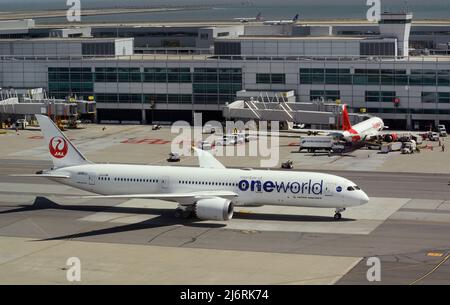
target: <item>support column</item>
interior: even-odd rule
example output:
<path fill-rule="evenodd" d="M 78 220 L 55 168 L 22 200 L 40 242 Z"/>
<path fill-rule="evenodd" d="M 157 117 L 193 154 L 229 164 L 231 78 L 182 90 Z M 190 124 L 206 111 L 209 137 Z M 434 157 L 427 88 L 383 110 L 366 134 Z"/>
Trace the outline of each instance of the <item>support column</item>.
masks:
<path fill-rule="evenodd" d="M 143 109 L 141 111 L 141 123 L 143 124 L 147 124 L 146 111 L 147 110 Z"/>
<path fill-rule="evenodd" d="M 407 114 L 406 119 L 406 129 L 408 130 L 412 130 L 412 116 L 411 114 Z"/>

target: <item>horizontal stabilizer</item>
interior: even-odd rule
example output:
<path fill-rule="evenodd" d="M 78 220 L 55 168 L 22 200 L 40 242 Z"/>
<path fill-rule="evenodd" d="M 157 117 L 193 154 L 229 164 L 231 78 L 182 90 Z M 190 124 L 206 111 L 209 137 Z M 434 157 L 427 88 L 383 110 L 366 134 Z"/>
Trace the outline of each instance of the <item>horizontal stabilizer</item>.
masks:
<path fill-rule="evenodd" d="M 211 153 L 197 148 L 193 148 L 196 153 L 198 157 L 199 162 L 199 166 L 202 168 L 221 169 L 225 169 L 225 166 L 216 159 Z"/>

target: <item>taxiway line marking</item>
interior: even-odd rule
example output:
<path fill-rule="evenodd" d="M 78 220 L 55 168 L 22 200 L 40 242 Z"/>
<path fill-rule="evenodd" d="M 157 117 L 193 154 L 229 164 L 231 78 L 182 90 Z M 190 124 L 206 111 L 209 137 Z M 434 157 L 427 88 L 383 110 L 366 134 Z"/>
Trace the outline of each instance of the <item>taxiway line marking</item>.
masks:
<path fill-rule="evenodd" d="M 445 258 L 440 261 L 438 265 L 437 265 L 431 270 L 427 273 L 421 277 L 410 283 L 409 285 L 413 285 L 421 281 L 433 273 L 441 266 L 450 258 L 450 254 L 448 254 Z"/>

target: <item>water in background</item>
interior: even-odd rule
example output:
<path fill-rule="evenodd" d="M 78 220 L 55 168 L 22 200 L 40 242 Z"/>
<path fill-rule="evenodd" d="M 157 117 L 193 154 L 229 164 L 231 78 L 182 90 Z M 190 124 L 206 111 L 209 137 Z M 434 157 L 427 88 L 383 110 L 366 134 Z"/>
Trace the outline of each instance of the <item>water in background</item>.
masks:
<path fill-rule="evenodd" d="M 109 0 L 81 0 L 82 8 L 95 8 L 106 7 L 111 8 L 124 6 L 129 7 L 135 6 L 140 7 L 156 6 L 161 4 L 175 6 L 182 4 L 187 5 L 207 5 L 211 7 L 205 9 L 144 13 L 118 14 L 91 16 L 83 16 L 83 22 L 148 22 L 171 21 L 224 21 L 239 17 L 255 17 L 258 12 L 262 12 L 264 19 L 269 20 L 290 19 L 298 12 L 301 19 L 364 19 L 368 8 L 365 4 L 367 0 L 342 0 L 338 1 L 332 0 L 277 0 L 277 6 L 273 5 L 274 1 L 264 0 L 236 0 L 217 2 L 220 0 L 169 0 L 165 2 L 160 1 L 132 0 L 123 1 Z M 450 19 L 450 0 L 430 0 L 426 1 L 410 0 L 408 4 L 409 11 L 413 11 L 415 19 Z M 65 0 L 0 0 L 0 11 L 11 11 L 40 9 L 66 9 Z M 406 5 L 404 0 L 389 0 L 383 7 L 393 10 L 402 8 Z M 38 23 L 65 22 L 65 18 L 46 18 L 37 20 Z"/>

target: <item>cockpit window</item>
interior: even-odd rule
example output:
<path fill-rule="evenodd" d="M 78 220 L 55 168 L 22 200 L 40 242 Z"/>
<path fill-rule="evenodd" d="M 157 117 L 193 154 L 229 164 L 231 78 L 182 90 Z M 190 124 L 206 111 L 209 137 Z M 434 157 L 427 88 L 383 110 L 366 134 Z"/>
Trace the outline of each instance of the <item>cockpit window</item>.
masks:
<path fill-rule="evenodd" d="M 351 186 L 350 186 L 346 189 L 349 191 L 354 191 L 355 189 Z"/>
<path fill-rule="evenodd" d="M 354 186 L 354 189 L 356 190 L 360 190 L 362 189 L 358 186 Z"/>

